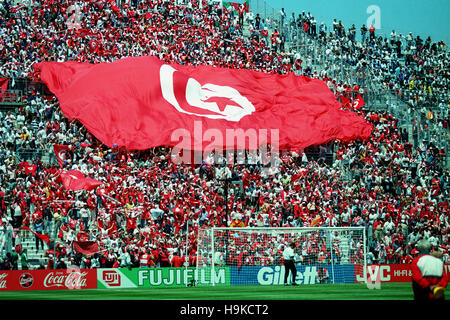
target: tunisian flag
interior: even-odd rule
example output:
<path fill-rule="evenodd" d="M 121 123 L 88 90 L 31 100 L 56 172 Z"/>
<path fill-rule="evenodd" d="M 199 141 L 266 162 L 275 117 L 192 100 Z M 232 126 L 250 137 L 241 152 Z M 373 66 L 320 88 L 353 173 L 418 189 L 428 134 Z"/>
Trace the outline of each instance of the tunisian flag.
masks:
<path fill-rule="evenodd" d="M 89 256 L 99 252 L 99 248 L 97 242 L 95 241 L 74 241 L 73 244 L 74 251 L 77 253 L 85 254 Z"/>
<path fill-rule="evenodd" d="M 65 160 L 70 159 L 70 147 L 67 145 L 61 145 L 55 144 L 54 146 L 54 150 L 59 166 L 62 167 L 64 163 Z"/>
<path fill-rule="evenodd" d="M 34 176 L 36 173 L 37 169 L 37 165 L 28 163 L 28 161 L 21 161 L 18 166 L 23 169 L 23 170 L 26 174 L 30 174 Z"/>
<path fill-rule="evenodd" d="M 358 93 L 358 96 L 353 100 L 352 107 L 355 110 L 357 110 L 361 108 L 361 107 L 365 105 L 365 103 L 362 97 Z"/>
<path fill-rule="evenodd" d="M 97 180 L 89 178 L 84 177 L 83 173 L 77 170 L 67 171 L 61 172 L 59 178 L 65 188 L 71 190 L 77 191 L 78 190 L 87 190 L 89 191 L 94 189 L 103 184 L 103 183 Z"/>
<path fill-rule="evenodd" d="M 229 69 L 210 66 L 187 66 L 167 64 L 154 56 L 126 57 L 110 63 L 91 64 L 71 61 L 63 62 L 44 62 L 35 64 L 35 69 L 51 91 L 57 96 L 62 111 L 69 120 L 77 119 L 105 145 L 123 147 L 134 150 L 141 150 L 164 145 L 188 150 L 223 149 L 256 149 L 265 144 L 277 145 L 281 149 L 302 149 L 311 145 L 323 144 L 333 139 L 346 140 L 370 137 L 373 125 L 352 111 L 342 109 L 340 103 L 322 80 L 299 76 L 262 73 L 244 69 Z"/>

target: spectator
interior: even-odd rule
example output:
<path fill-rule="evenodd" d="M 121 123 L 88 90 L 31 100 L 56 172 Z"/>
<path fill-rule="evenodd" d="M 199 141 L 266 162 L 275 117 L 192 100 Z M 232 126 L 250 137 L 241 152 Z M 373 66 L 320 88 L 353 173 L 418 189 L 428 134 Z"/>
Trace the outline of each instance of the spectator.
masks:
<path fill-rule="evenodd" d="M 20 256 L 21 260 L 21 269 L 24 270 L 28 270 L 29 268 L 28 263 L 28 259 L 27 250 L 25 247 L 22 252 Z"/>
<path fill-rule="evenodd" d="M 369 28 L 369 41 L 375 41 L 375 30 L 376 30 L 373 24 L 371 24 L 371 26 Z"/>
<path fill-rule="evenodd" d="M 417 243 L 417 248 L 419 252 L 419 256 L 411 263 L 412 275 L 412 283 L 415 300 L 444 299 L 444 293 L 448 282 L 446 274 L 445 275 L 442 259 L 441 261 L 442 256 L 436 258 L 436 254 L 431 254 L 431 244 L 426 240 L 422 240 Z"/>
<path fill-rule="evenodd" d="M 37 233 L 37 234 L 41 234 L 43 233 L 44 225 L 41 216 L 37 216 L 33 223 L 33 231 Z M 44 247 L 44 242 L 40 236 L 36 235 L 35 234 L 35 238 L 36 252 L 40 251 L 39 250 L 39 244 L 41 248 L 43 251 Z"/>

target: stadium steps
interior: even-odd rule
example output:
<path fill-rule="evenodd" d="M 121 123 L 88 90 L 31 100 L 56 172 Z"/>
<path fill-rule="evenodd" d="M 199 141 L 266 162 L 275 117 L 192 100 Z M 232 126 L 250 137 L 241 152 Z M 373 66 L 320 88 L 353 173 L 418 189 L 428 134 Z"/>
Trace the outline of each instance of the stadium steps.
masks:
<path fill-rule="evenodd" d="M 39 267 L 41 263 L 46 264 L 45 252 L 50 249 L 48 244 L 44 242 L 44 250 L 40 246 L 39 250 L 36 250 L 36 243 L 35 236 L 30 232 L 26 230 L 21 230 L 21 235 L 20 233 L 21 239 L 22 249 L 27 249 L 28 261 L 29 269 L 35 269 Z M 49 233 L 50 239 L 53 239 L 54 233 L 53 231 Z M 51 227 L 51 231 L 54 228 L 54 224 L 52 220 Z M 19 270 L 21 267 L 20 258 L 19 260 Z"/>
<path fill-rule="evenodd" d="M 45 250 L 40 248 L 37 252 L 36 249 L 35 239 L 34 236 L 27 239 L 23 239 L 22 241 L 22 245 L 23 249 L 27 249 L 27 250 L 29 269 L 36 269 L 41 263 L 45 261 L 45 257 L 44 256 L 45 252 L 48 248 L 47 244 L 45 242 L 44 245 Z"/>

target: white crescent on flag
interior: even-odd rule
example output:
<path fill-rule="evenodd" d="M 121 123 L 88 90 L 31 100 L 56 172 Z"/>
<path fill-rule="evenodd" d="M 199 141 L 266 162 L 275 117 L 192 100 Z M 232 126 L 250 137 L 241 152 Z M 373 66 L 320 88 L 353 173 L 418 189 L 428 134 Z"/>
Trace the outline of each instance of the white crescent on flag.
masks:
<path fill-rule="evenodd" d="M 163 97 L 167 101 L 179 111 L 187 114 L 206 117 L 212 119 L 222 119 L 230 121 L 239 121 L 245 116 L 250 114 L 255 111 L 255 108 L 249 100 L 240 94 L 238 90 L 228 86 L 222 86 L 209 83 L 202 86 L 196 79 L 189 78 L 185 87 L 184 99 L 176 96 L 183 93 L 176 92 L 176 82 L 174 85 L 174 73 L 178 71 L 168 64 L 163 64 L 160 69 L 160 83 Z M 196 111 L 195 108 L 200 108 L 202 112 Z M 222 111 L 219 104 L 224 105 Z M 181 103 L 185 100 L 186 103 Z"/>

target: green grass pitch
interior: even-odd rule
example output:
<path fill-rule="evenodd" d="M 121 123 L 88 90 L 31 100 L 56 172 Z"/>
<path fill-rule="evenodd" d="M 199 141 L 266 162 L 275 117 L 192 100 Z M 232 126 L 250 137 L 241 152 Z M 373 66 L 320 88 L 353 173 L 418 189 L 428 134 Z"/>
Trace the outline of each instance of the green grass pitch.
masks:
<path fill-rule="evenodd" d="M 169 288 L 146 288 L 124 289 L 101 289 L 67 290 L 21 291 L 8 291 L 0 292 L 0 300 L 413 300 L 411 283 L 382 283 L 380 289 L 369 289 L 363 284 L 316 285 L 282 286 L 246 286 Z M 446 293 L 446 301 L 450 295 L 448 287 Z"/>

